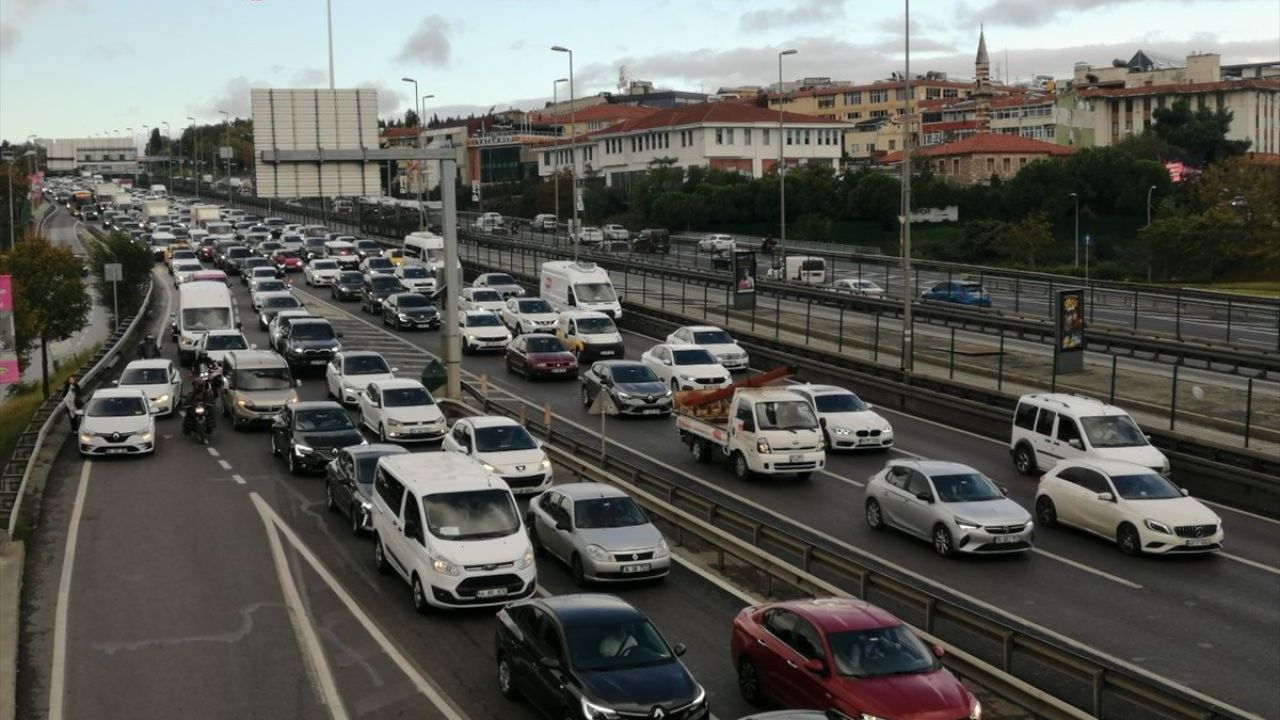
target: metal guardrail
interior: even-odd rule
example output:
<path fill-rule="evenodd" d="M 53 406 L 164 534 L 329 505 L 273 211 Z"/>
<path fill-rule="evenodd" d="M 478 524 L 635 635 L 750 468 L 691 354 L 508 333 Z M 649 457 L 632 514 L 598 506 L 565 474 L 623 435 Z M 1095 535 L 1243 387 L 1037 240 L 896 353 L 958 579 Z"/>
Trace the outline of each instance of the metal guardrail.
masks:
<path fill-rule="evenodd" d="M 38 457 L 50 430 L 59 417 L 62 404 L 62 394 L 54 393 L 42 403 L 25 431 L 20 434 L 14 453 L 0 475 L 0 517 L 7 517 L 5 524 L 6 537 L 12 541 L 19 520 L 25 491 Z M 145 309 L 149 306 L 154 288 L 154 279 L 151 279 L 138 313 L 122 319 L 116 330 L 87 363 L 91 368 L 80 376 L 80 384 L 83 392 L 90 390 L 103 372 L 113 366 L 121 349 L 132 339 L 145 315 Z"/>
<path fill-rule="evenodd" d="M 687 532 L 715 549 L 722 570 L 729 555 L 768 578 L 770 595 L 776 582 L 813 596 L 845 594 L 881 604 L 892 604 L 895 613 L 930 634 L 964 651 L 957 669 L 1045 718 L 1080 717 L 1081 712 L 1099 718 L 1159 717 L 1180 720 L 1242 720 L 1256 716 L 1191 690 L 1173 687 L 1157 676 L 1121 661 L 1109 662 L 1064 636 L 1051 636 L 1023 627 L 1023 623 L 995 608 L 977 611 L 920 575 L 907 576 L 880 570 L 870 557 L 856 558 L 824 542 L 807 539 L 798 532 L 767 525 L 700 492 L 645 470 L 610 454 L 602 458 L 597 440 L 580 438 L 481 395 L 473 386 L 463 385 L 485 411 L 521 419 L 532 433 L 544 438 L 560 462 L 582 478 L 625 486 L 648 509 L 677 526 L 679 543 Z M 1040 697 L 1028 696 L 1027 687 L 1040 689 Z M 785 553 L 793 562 L 775 553 Z"/>

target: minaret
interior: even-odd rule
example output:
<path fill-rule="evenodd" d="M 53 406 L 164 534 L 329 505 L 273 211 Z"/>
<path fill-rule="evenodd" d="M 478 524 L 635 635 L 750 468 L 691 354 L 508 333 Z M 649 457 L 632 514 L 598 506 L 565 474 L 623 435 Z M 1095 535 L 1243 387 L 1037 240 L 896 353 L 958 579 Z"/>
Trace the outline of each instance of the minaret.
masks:
<path fill-rule="evenodd" d="M 989 119 L 989 113 L 991 101 L 994 93 L 990 80 L 990 63 L 986 46 L 984 29 L 980 25 L 980 38 L 975 63 L 975 82 L 971 97 L 974 102 L 975 108 L 976 133 L 986 133 L 990 132 Z"/>

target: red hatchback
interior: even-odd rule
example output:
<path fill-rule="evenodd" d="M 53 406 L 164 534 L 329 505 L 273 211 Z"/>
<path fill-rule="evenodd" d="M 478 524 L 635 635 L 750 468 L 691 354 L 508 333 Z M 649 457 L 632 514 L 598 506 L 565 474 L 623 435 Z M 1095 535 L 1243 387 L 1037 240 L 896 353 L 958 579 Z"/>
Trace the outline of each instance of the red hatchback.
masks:
<path fill-rule="evenodd" d="M 873 605 L 853 599 L 829 598 L 775 603 L 744 608 L 733 620 L 731 651 L 743 697 L 752 704 L 769 700 L 788 708 L 833 709 L 853 718 L 872 717 L 900 720 L 981 720 L 981 703 L 937 660 L 942 654 L 942 647 L 929 648 L 895 616 Z"/>
<path fill-rule="evenodd" d="M 280 272 L 302 272 L 304 264 L 302 259 L 296 251 L 288 250 L 278 250 L 270 257 L 271 261 Z"/>

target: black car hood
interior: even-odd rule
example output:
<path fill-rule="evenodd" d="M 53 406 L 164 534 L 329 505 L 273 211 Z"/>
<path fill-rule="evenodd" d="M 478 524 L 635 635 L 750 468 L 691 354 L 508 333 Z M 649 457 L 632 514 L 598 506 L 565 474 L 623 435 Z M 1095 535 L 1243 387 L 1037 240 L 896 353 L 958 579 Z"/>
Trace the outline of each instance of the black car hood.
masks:
<path fill-rule="evenodd" d="M 577 673 L 586 694 L 592 700 L 622 711 L 647 713 L 654 705 L 661 705 L 665 709 L 680 707 L 692 701 L 697 693 L 697 685 L 683 664 L 677 661 L 662 664 L 615 670 L 584 672 Z"/>
<path fill-rule="evenodd" d="M 659 398 L 664 396 L 666 392 L 666 387 L 663 383 L 656 381 L 651 382 L 625 383 L 617 383 L 615 387 L 620 391 L 635 396 L 654 396 Z"/>
<path fill-rule="evenodd" d="M 346 430 L 323 432 L 295 432 L 295 441 L 316 449 L 340 448 L 360 444 L 362 437 L 358 430 Z"/>

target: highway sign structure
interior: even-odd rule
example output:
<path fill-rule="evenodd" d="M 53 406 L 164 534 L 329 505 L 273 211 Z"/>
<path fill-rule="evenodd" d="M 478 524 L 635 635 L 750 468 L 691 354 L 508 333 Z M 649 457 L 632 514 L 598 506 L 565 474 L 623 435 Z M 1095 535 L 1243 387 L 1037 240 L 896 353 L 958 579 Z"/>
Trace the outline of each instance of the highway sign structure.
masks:
<path fill-rule="evenodd" d="M 377 91 L 369 89 L 326 90 L 314 89 L 252 89 L 251 104 L 254 127 L 255 188 L 258 197 L 341 197 L 382 195 L 379 159 L 372 156 L 378 150 Z"/>

